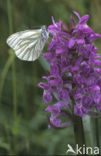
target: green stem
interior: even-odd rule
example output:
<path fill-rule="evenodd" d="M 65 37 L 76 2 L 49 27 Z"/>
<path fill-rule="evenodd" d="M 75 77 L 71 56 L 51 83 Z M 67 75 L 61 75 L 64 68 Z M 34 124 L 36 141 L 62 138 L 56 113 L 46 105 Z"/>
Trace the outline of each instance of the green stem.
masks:
<path fill-rule="evenodd" d="M 12 12 L 11 1 L 9 0 L 7 0 L 7 4 L 8 16 L 9 28 L 9 32 L 10 34 L 13 33 L 13 25 L 12 22 L 13 24 L 12 19 Z"/>
<path fill-rule="evenodd" d="M 14 118 L 16 121 L 17 107 L 17 99 L 16 95 L 17 97 L 16 92 L 16 79 L 15 66 L 15 62 L 13 58 L 12 67 L 12 83 L 13 89 L 12 87 L 13 91 L 13 108 Z M 12 15 L 12 9 L 11 0 L 7 0 L 7 4 L 8 14 L 9 30 L 10 35 L 12 32 L 13 34 L 13 28 Z"/>
<path fill-rule="evenodd" d="M 12 67 L 12 85 L 13 99 L 13 110 L 14 124 L 12 131 L 13 135 L 14 134 L 13 130 L 16 122 L 17 112 L 17 101 L 16 86 L 16 80 L 15 65 L 15 61 L 13 58 Z M 7 0 L 7 4 L 8 14 L 9 30 L 9 33 L 12 34 L 13 32 L 13 21 L 12 18 L 13 20 L 12 15 L 13 15 L 12 12 L 12 5 L 11 0 Z M 16 139 L 15 135 L 13 139 L 14 151 L 16 151 Z M 12 55 L 14 55 L 13 53 Z"/>
<path fill-rule="evenodd" d="M 9 69 L 12 64 L 12 63 L 14 59 L 14 55 L 12 55 L 11 49 L 9 52 L 9 57 L 6 63 L 2 72 L 0 84 L 0 103 L 1 101 L 2 93 L 5 80 Z"/>
<path fill-rule="evenodd" d="M 78 147 L 83 147 L 84 144 L 85 146 L 85 141 L 84 130 L 83 125 L 82 118 L 79 117 L 75 115 L 74 118 L 74 125 L 73 129 L 74 127 L 74 132 L 75 144 L 77 145 L 78 143 Z M 82 152 L 82 149 L 81 150 Z M 79 154 L 78 153 L 78 155 L 79 155 Z"/>
<path fill-rule="evenodd" d="M 101 148 L 100 147 L 99 136 L 100 133 L 99 132 L 99 120 L 97 119 L 95 119 L 95 129 L 96 139 L 96 143 L 97 147 Z"/>
<path fill-rule="evenodd" d="M 16 121 L 17 111 L 17 100 L 16 87 L 16 78 L 15 67 L 15 63 L 13 59 L 12 68 L 12 79 L 13 93 L 13 108 L 14 118 Z"/>

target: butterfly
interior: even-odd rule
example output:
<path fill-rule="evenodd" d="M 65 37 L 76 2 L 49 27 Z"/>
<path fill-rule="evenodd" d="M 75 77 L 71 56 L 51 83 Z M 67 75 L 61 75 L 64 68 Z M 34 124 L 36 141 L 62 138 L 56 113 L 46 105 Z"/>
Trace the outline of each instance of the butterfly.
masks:
<path fill-rule="evenodd" d="M 49 33 L 46 28 L 46 26 L 42 26 L 41 29 L 31 30 L 27 30 L 15 33 L 8 37 L 7 42 L 8 45 L 14 50 L 17 57 L 22 60 L 29 61 L 35 61 L 40 55 L 45 45 L 45 44 L 49 37 Z"/>

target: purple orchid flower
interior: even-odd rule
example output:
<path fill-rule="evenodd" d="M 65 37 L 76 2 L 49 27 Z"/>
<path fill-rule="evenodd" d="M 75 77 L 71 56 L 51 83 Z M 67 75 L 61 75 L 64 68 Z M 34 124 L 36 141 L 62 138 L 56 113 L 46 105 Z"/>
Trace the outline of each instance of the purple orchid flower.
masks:
<path fill-rule="evenodd" d="M 61 21 L 55 23 L 53 16 L 52 19 L 53 24 L 48 27 L 48 32 L 52 35 L 52 39 L 48 47 L 48 52 L 43 54 L 43 55 L 50 65 L 50 72 L 49 76 L 42 77 L 46 80 L 46 83 L 40 82 L 38 86 L 44 89 L 43 97 L 43 101 L 48 105 L 46 111 L 51 114 L 50 119 L 50 125 L 57 127 L 62 127 L 71 126 L 72 120 L 68 122 L 67 119 L 72 118 L 73 114 L 82 117 L 86 115 L 90 115 L 90 112 L 94 111 L 101 112 L 101 60 L 100 62 L 101 57 L 96 53 L 98 49 L 95 47 L 93 42 L 101 36 L 93 31 L 86 23 L 89 19 L 89 15 L 84 15 L 82 18 L 75 10 L 74 13 L 78 18 L 78 23 L 77 25 L 72 15 L 70 22 L 70 26 L 68 27 Z M 52 105 L 53 96 L 56 102 L 56 103 Z M 63 118 L 66 119 L 66 123 L 62 121 Z"/>

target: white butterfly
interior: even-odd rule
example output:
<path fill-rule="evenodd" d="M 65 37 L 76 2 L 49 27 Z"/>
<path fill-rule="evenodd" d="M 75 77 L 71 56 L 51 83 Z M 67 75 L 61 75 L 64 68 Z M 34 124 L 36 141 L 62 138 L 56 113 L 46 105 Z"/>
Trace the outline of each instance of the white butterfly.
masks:
<path fill-rule="evenodd" d="M 7 43 L 10 47 L 14 49 L 16 55 L 19 59 L 29 61 L 33 61 L 37 59 L 40 55 L 43 49 L 45 44 L 49 37 L 49 34 L 47 30 L 46 31 L 46 26 L 42 26 L 41 29 L 33 30 L 29 30 L 23 31 L 13 34 L 12 35 L 8 37 L 7 42 Z"/>

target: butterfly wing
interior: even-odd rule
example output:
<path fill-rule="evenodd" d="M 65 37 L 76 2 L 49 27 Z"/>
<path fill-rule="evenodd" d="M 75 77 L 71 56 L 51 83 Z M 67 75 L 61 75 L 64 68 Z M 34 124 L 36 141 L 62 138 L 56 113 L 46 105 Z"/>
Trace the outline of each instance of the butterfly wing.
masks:
<path fill-rule="evenodd" d="M 42 36 L 41 35 L 41 29 L 37 29 L 39 30 L 28 30 L 16 33 L 12 35 L 7 39 L 7 43 L 10 47 L 14 49 L 16 55 L 19 59 L 29 61 L 33 61 L 37 59 L 40 55 L 42 50 L 43 50 L 45 43 L 43 40 Z"/>

